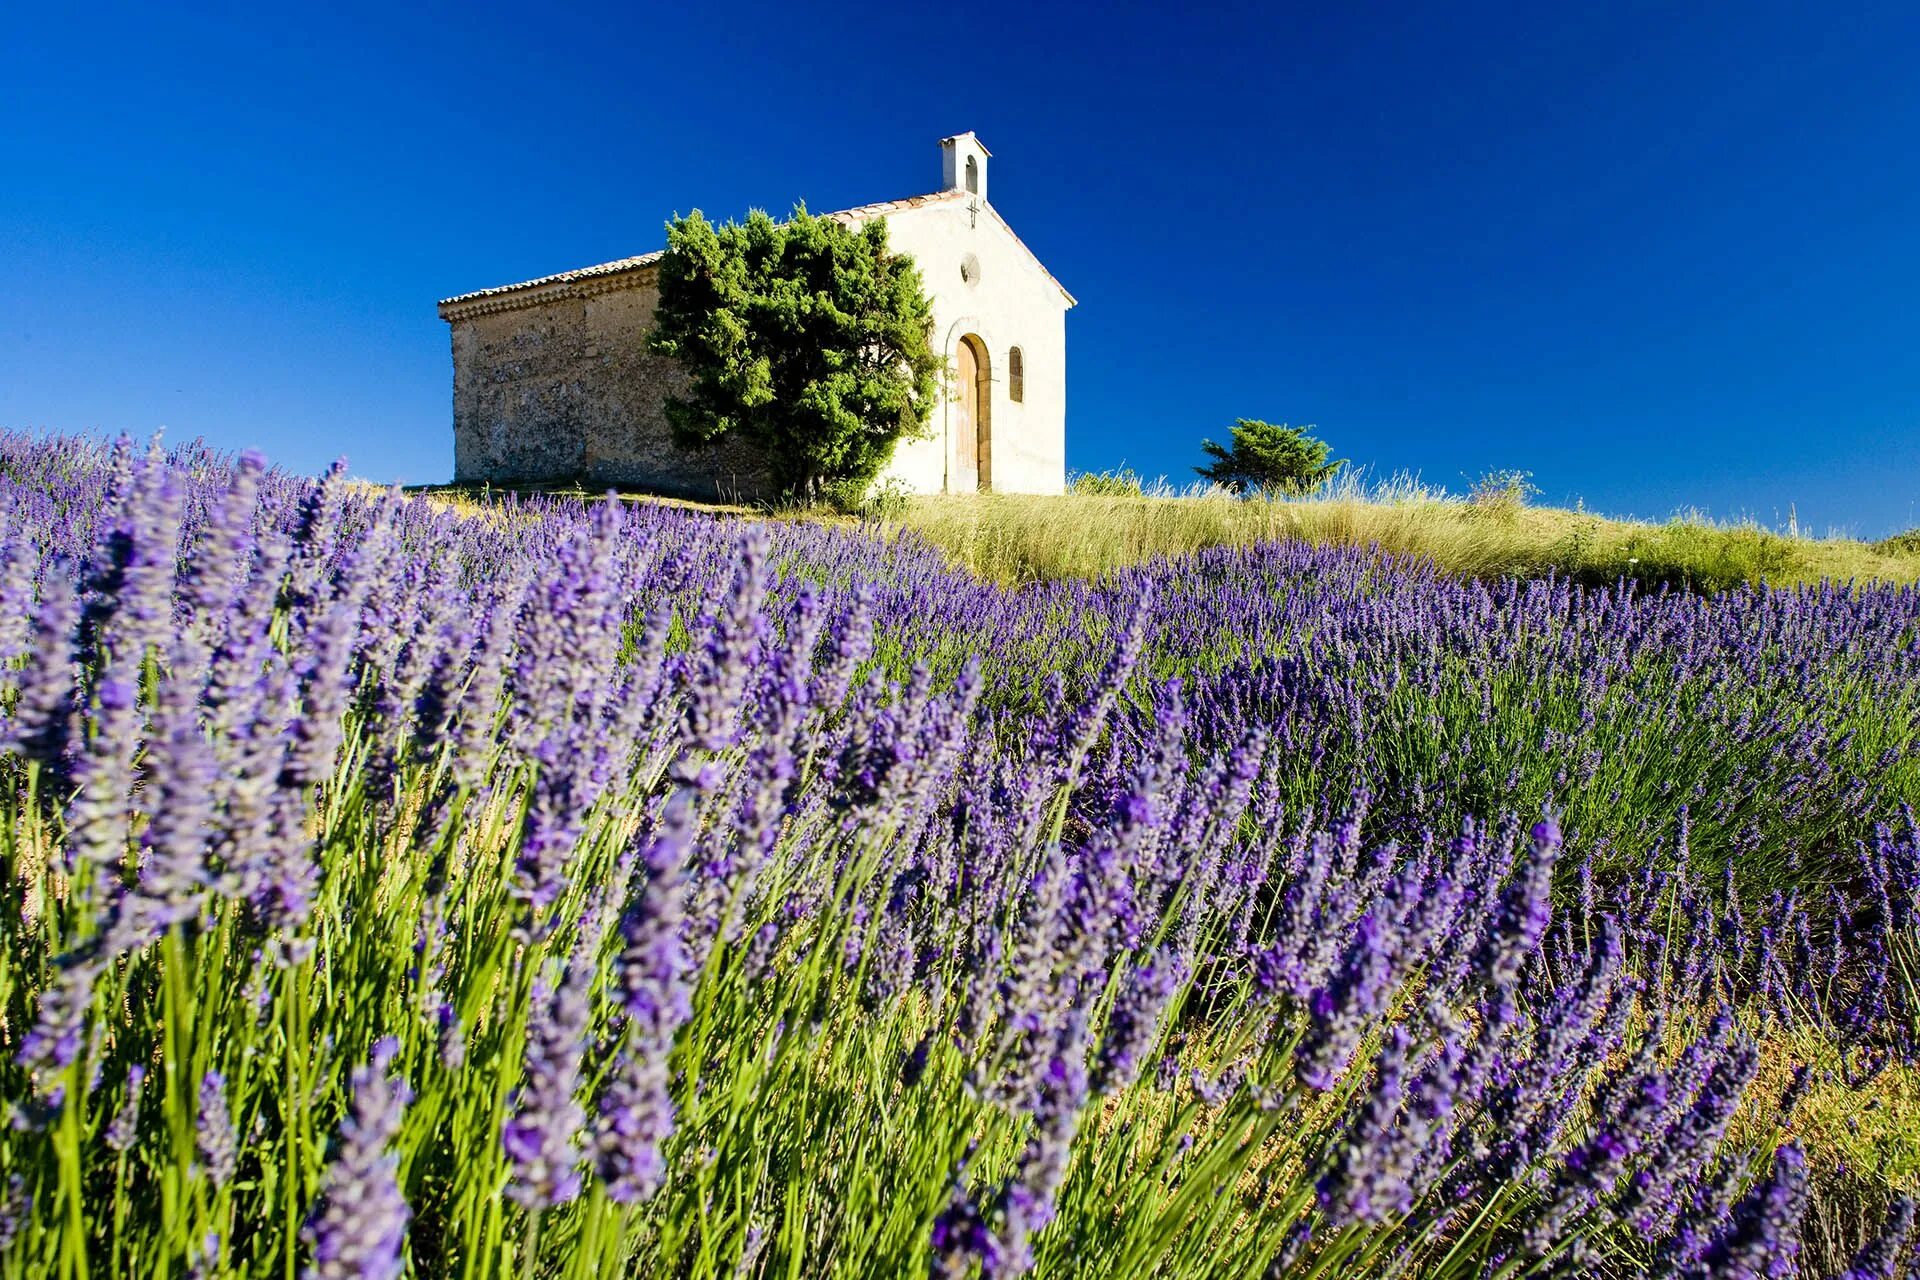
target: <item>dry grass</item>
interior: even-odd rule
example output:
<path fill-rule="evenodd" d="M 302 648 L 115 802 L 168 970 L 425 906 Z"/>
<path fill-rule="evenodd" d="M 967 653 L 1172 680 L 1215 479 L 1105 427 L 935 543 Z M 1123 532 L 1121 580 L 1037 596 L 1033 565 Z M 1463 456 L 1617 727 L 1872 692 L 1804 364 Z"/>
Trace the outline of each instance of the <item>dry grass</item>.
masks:
<path fill-rule="evenodd" d="M 1559 572 L 1587 582 L 1611 582 L 1623 577 L 1711 590 L 1750 582 L 1789 585 L 1831 580 L 1920 582 L 1920 551 L 1847 539 L 1788 536 L 1750 524 L 1715 523 L 1693 514 L 1658 524 L 1499 500 L 1477 502 L 1404 481 L 1370 488 L 1355 482 L 1302 498 L 1237 498 L 1219 492 L 1151 493 L 1140 496 L 1039 496 L 991 495 L 915 498 L 901 521 L 983 577 L 1007 583 L 1086 575 L 1207 547 L 1287 539 L 1366 546 L 1431 559 L 1448 571 L 1478 577 Z"/>
<path fill-rule="evenodd" d="M 1795 1067 L 1803 1062 L 1814 1068 L 1814 1083 L 1793 1116 L 1790 1132 L 1811 1154 L 1817 1166 L 1834 1173 L 1843 1171 L 1867 1184 L 1908 1194 L 1920 1193 L 1920 1070 L 1894 1062 L 1858 1088 L 1844 1084 L 1844 1064 L 1850 1056 L 1829 1038 L 1805 1029 L 1775 1027 L 1763 1041 L 1762 1072 L 1753 1095 L 1767 1101 L 1781 1096 Z M 1850 1055 L 1857 1067 L 1860 1055 Z"/>
<path fill-rule="evenodd" d="M 1557 572 L 1591 584 L 1625 579 L 1710 590 L 1750 583 L 1783 586 L 1830 581 L 1920 583 L 1920 533 L 1872 544 L 1844 537 L 1817 538 L 1784 534 L 1751 523 L 1717 522 L 1692 512 L 1662 523 L 1610 518 L 1583 511 L 1529 506 L 1509 498 L 1474 501 L 1402 478 L 1379 484 L 1350 478 L 1306 498 L 1240 497 L 1196 487 L 1180 492 L 1161 487 L 1133 497 L 1076 493 L 1054 496 L 988 494 L 915 497 L 889 519 L 863 522 L 881 532 L 909 528 L 985 579 L 1005 584 L 1088 576 L 1198 549 L 1292 539 L 1359 546 L 1430 559 L 1447 571 L 1480 578 Z M 624 498 L 724 515 L 853 525 L 858 518 L 826 508 L 773 510 L 626 493 Z M 485 509 L 486 490 L 455 486 L 422 486 L 422 491 L 469 514 Z M 575 485 L 522 491 L 591 501 L 602 494 Z"/>
<path fill-rule="evenodd" d="M 1762 1153 L 1784 1137 L 1798 1142 L 1808 1155 L 1812 1172 L 1811 1199 L 1802 1226 L 1805 1274 L 1837 1275 L 1849 1265 L 1856 1251 L 1877 1232 L 1889 1201 L 1896 1195 L 1920 1195 L 1920 1072 L 1896 1061 L 1859 1088 L 1844 1083 L 1846 1052 L 1819 1031 L 1773 1025 L 1761 1036 L 1761 1070 L 1730 1136 L 1738 1147 Z M 1813 1083 L 1783 1133 L 1779 1131 L 1778 1102 L 1796 1067 L 1803 1063 L 1813 1067 Z"/>

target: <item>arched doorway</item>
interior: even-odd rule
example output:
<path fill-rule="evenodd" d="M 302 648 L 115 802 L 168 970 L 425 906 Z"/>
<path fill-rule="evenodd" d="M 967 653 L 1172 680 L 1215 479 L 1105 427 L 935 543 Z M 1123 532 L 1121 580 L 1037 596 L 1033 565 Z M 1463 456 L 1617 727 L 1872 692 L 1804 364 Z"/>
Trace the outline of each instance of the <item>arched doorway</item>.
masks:
<path fill-rule="evenodd" d="M 954 362 L 954 388 L 957 402 L 954 419 L 955 461 L 954 491 L 958 492 L 991 491 L 991 377 L 988 353 L 984 343 L 976 335 L 968 334 L 959 339 Z"/>

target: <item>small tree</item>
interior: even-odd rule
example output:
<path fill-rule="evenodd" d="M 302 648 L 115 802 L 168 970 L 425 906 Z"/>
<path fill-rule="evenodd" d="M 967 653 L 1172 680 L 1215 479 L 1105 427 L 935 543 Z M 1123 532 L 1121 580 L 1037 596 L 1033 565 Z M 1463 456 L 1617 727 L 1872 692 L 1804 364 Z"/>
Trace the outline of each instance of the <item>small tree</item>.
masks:
<path fill-rule="evenodd" d="M 883 219 L 855 228 L 796 208 L 791 221 L 778 225 L 763 211 L 753 211 L 744 224 L 710 225 L 698 211 L 669 223 L 650 349 L 677 359 L 691 376 L 690 392 L 666 400 L 668 419 L 683 445 L 710 445 L 732 434 L 748 439 L 763 453 L 778 490 L 812 502 L 828 483 L 868 484 L 887 463 L 899 438 L 923 434 L 935 404 L 940 363 L 930 348 L 931 306 L 912 258 L 890 252 Z"/>
<path fill-rule="evenodd" d="M 1201 447 L 1213 462 L 1195 469 L 1199 475 L 1238 494 L 1253 489 L 1269 489 L 1293 495 L 1307 492 L 1334 476 L 1346 463 L 1345 459 L 1328 460 L 1329 445 L 1304 433 L 1305 429 L 1258 420 L 1238 419 L 1231 428 L 1231 446 L 1223 446 L 1204 439 Z"/>

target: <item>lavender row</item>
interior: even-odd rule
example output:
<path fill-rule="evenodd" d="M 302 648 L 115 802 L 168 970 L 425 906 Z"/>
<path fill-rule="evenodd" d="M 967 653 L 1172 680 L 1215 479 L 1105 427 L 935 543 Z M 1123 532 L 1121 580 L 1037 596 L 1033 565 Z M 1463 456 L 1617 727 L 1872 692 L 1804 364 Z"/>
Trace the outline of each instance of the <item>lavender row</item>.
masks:
<path fill-rule="evenodd" d="M 1914 599 L 1887 591 L 1693 598 L 1450 583 L 1422 567 L 1280 546 L 1004 596 L 949 573 L 923 548 L 805 527 L 747 528 L 656 508 L 512 502 L 478 515 L 199 455 L 13 441 L 6 448 L 6 966 L 7 1096 L 19 1100 L 0 1164 L 8 1217 L 0 1259 L 26 1273 L 631 1274 L 1787 1274 L 1802 1263 L 1799 1225 L 1822 1152 L 1803 1150 L 1789 1096 L 1758 1088 L 1762 1038 L 1784 1022 L 1839 1039 L 1865 1074 L 1911 1054 L 1916 841 L 1904 817 Z M 1895 1274 L 1907 1257 L 1910 1207 L 1865 1222 L 1856 1274 Z M 1662 734 L 1669 791 L 1652 764 L 1580 754 Z M 1778 883 L 1738 883 L 1739 861 L 1778 862 Z"/>
<path fill-rule="evenodd" d="M 1688 807 L 1687 849 L 1712 870 L 1730 864 L 1749 903 L 1806 882 L 1857 884 L 1871 829 L 1920 797 L 1920 594 L 1911 588 L 1752 589 L 1714 597 L 1541 582 L 1460 583 L 1421 564 L 1295 543 L 1216 551 L 1088 582 L 1047 583 L 1004 593 L 953 571 L 908 534 L 883 540 L 818 525 L 770 525 L 769 616 L 783 627 L 805 583 L 827 601 L 863 595 L 875 626 L 877 659 L 895 680 L 923 662 L 938 685 L 950 684 L 971 657 L 982 657 L 983 705 L 1021 715 L 1086 693 L 1113 641 L 1144 608 L 1145 648 L 1135 698 L 1149 678 L 1185 677 L 1197 745 L 1228 750 L 1245 724 L 1271 724 L 1289 752 L 1280 780 L 1295 808 L 1363 788 L 1376 795 L 1375 819 L 1402 835 L 1500 808 L 1556 805 L 1605 870 L 1636 869 L 1678 848 L 1680 806 Z M 656 606 L 690 618 L 725 589 L 734 553 L 729 523 L 669 507 L 633 506 L 623 525 L 656 552 L 612 565 L 633 628 Z M 450 573 L 483 583 L 583 532 L 592 518 L 579 503 L 537 498 L 500 503 L 498 521 L 474 521 L 420 502 L 395 517 L 404 546 L 439 548 Z M 42 530 L 44 555 L 80 565 L 93 553 L 111 466 L 75 466 L 76 445 L 13 440 L 6 445 L 14 517 Z M 269 505 L 284 529 L 293 518 L 292 479 L 268 476 Z M 213 489 L 224 464 L 195 454 L 182 462 Z M 207 502 L 189 494 L 184 533 L 193 535 Z"/>

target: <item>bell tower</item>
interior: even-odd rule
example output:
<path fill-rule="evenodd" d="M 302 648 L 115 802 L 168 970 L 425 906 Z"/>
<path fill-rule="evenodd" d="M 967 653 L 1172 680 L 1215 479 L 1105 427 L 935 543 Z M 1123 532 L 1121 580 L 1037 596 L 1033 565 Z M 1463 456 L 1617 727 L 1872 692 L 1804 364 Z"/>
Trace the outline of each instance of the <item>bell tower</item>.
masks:
<path fill-rule="evenodd" d="M 984 201 L 988 199 L 987 180 L 987 169 L 990 153 L 972 131 L 941 139 L 943 190 L 964 190 Z"/>

